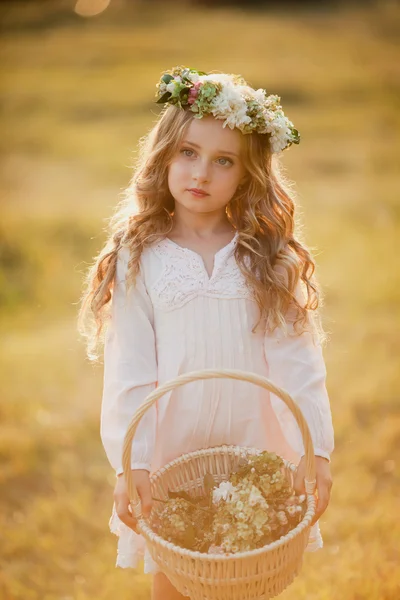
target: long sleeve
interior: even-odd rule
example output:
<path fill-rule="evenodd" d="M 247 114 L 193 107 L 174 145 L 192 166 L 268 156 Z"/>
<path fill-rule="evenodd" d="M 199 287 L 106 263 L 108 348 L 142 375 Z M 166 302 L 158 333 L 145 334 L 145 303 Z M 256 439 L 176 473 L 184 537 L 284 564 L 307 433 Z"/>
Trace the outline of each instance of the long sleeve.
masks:
<path fill-rule="evenodd" d="M 307 422 L 310 430 L 314 446 L 314 454 L 330 459 L 330 455 L 334 448 L 334 436 L 329 398 L 326 387 L 326 369 L 321 345 L 316 335 L 312 333 L 314 326 L 299 335 L 291 336 L 295 333 L 292 320 L 286 321 L 288 336 L 284 334 L 282 327 L 277 327 L 273 333 L 266 333 L 264 340 L 265 357 L 269 366 L 269 377 L 273 383 L 287 391 L 300 407 Z M 271 393 L 271 399 L 288 441 L 299 455 L 304 455 L 304 446 L 300 432 L 292 414 L 278 397 Z M 299 286 L 296 291 L 296 296 L 303 299 L 303 295 Z"/>
<path fill-rule="evenodd" d="M 123 442 L 127 429 L 136 410 L 157 385 L 157 365 L 155 339 L 153 324 L 153 308 L 141 274 L 137 275 L 135 287 L 130 285 L 127 296 L 125 279 L 128 261 L 128 250 L 123 249 L 118 256 L 115 282 L 112 297 L 111 313 L 105 338 L 104 353 L 104 380 L 101 413 L 101 439 L 109 461 L 117 475 L 123 472 L 122 463 Z M 132 444 L 132 469 L 150 469 L 154 449 L 157 417 L 156 409 L 154 405 L 144 416 L 140 422 Z"/>

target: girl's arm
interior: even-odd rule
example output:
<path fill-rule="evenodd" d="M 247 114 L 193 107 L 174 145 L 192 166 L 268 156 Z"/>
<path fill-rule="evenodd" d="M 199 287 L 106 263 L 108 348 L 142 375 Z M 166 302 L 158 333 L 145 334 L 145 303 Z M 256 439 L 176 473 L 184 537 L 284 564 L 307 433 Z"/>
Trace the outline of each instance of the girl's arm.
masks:
<path fill-rule="evenodd" d="M 101 414 L 101 438 L 109 461 L 118 475 L 123 473 L 122 462 L 122 451 L 125 434 L 133 416 L 137 409 L 157 384 L 157 367 L 152 304 L 141 275 L 136 276 L 136 286 L 130 286 L 127 297 L 125 277 L 127 270 L 129 254 L 128 250 L 124 249 L 119 251 L 111 309 L 111 316 L 106 333 L 104 351 L 104 379 Z M 145 469 L 151 472 L 151 463 L 155 441 L 156 423 L 156 408 L 154 405 L 144 416 L 140 422 L 132 444 L 132 469 Z"/>
<path fill-rule="evenodd" d="M 326 387 L 326 369 L 321 346 L 316 334 L 306 331 L 295 337 L 285 337 L 282 327 L 277 327 L 272 334 L 266 333 L 264 346 L 266 359 L 269 365 L 269 377 L 273 383 L 287 391 L 300 407 L 309 426 L 314 446 L 314 454 L 329 459 L 334 447 L 334 436 L 329 398 Z M 304 456 L 304 445 L 296 425 L 296 430 L 292 427 L 292 432 L 296 431 L 296 439 L 288 440 L 300 455 Z M 296 292 L 296 298 L 304 306 L 304 296 L 299 283 Z M 288 334 L 294 334 L 293 323 L 291 319 L 287 323 Z M 315 330 L 310 319 L 311 329 Z"/>

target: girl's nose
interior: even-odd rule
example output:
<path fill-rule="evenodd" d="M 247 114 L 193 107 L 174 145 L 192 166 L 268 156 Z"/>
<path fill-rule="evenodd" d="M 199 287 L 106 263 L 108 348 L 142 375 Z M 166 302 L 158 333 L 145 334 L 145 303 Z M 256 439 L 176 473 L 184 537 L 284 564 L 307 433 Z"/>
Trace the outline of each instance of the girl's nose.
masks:
<path fill-rule="evenodd" d="M 192 175 L 194 180 L 200 183 L 204 183 L 209 181 L 210 174 L 209 173 L 209 166 L 207 162 L 205 161 L 198 161 L 195 166 L 193 171 L 193 175 Z"/>

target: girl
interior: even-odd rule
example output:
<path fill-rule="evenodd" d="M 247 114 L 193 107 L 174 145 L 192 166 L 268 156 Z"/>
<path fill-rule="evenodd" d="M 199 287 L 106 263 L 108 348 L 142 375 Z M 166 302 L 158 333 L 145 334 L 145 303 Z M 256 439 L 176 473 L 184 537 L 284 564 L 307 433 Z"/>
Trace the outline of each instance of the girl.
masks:
<path fill-rule="evenodd" d="M 112 219 L 110 239 L 89 273 L 80 316 L 80 330 L 88 336 L 89 355 L 93 357 L 107 318 L 104 353 L 104 382 L 101 418 L 101 437 L 108 458 L 116 473 L 113 511 L 109 528 L 119 536 L 117 566 L 133 568 L 144 554 L 146 572 L 153 572 L 153 600 L 175 600 L 182 597 L 152 562 L 130 510 L 121 461 L 124 436 L 134 412 L 155 387 L 181 374 L 203 368 L 233 368 L 262 374 L 287 391 L 299 404 L 311 430 L 316 456 L 318 505 L 308 547 L 309 551 L 323 546 L 317 521 L 328 506 L 331 485 L 330 456 L 334 446 L 331 414 L 326 387 L 326 372 L 322 351 L 323 331 L 317 316 L 320 291 L 313 275 L 315 264 L 307 248 L 294 235 L 294 201 L 283 181 L 276 155 L 293 143 L 298 144 L 301 137 L 281 109 L 280 98 L 249 87 L 242 78 L 224 74 L 208 74 L 181 67 L 165 73 L 157 87 L 158 103 L 166 103 L 160 117 L 142 145 L 141 157 L 127 195 Z M 144 515 L 151 511 L 150 474 L 183 453 L 221 444 L 235 444 L 273 451 L 297 464 L 296 489 L 302 493 L 305 470 L 302 439 L 292 414 L 275 395 L 242 381 L 217 379 L 192 382 L 165 394 L 140 422 L 132 447 L 132 467 Z"/>

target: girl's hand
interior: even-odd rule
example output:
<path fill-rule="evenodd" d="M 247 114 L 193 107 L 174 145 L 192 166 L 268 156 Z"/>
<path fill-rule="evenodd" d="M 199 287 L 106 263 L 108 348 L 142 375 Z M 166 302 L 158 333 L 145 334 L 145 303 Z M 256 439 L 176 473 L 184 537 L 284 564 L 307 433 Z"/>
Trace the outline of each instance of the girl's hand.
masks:
<path fill-rule="evenodd" d="M 137 527 L 137 520 L 134 515 L 130 512 L 129 507 L 130 504 L 124 475 L 122 474 L 118 476 L 113 495 L 117 514 L 122 522 L 139 534 Z M 134 480 L 141 504 L 141 510 L 144 516 L 148 517 L 150 514 L 153 502 L 151 494 L 150 479 L 150 475 L 147 470 L 137 469 L 133 470 L 134 476 Z"/>
<path fill-rule="evenodd" d="M 330 469 L 330 464 L 328 460 L 320 456 L 315 456 L 316 466 L 316 483 L 317 499 L 316 514 L 311 524 L 314 525 L 326 510 L 329 505 L 332 485 L 333 484 Z M 305 474 L 305 456 L 303 456 L 298 466 L 294 480 L 294 488 L 297 493 L 301 494 L 305 494 L 305 486 L 304 482 Z"/>

